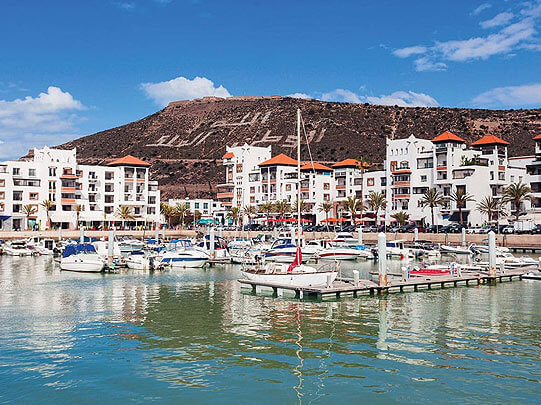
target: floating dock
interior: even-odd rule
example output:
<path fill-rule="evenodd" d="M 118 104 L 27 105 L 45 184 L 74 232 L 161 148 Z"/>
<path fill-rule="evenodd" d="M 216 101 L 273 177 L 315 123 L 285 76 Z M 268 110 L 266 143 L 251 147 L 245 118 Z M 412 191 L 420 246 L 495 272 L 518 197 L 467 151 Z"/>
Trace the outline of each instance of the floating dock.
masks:
<path fill-rule="evenodd" d="M 379 285 L 376 281 L 361 279 L 357 283 L 351 278 L 338 277 L 329 287 L 323 286 L 298 287 L 284 284 L 266 283 L 243 279 L 237 280 L 244 286 L 250 286 L 255 294 L 258 287 L 271 288 L 275 296 L 280 296 L 284 290 L 294 292 L 296 298 L 313 297 L 319 299 L 332 296 L 338 298 L 348 295 L 356 296 L 360 294 L 380 295 L 393 291 L 398 291 L 402 292 L 406 289 L 416 291 L 420 289 L 444 288 L 449 286 L 456 287 L 460 285 L 470 285 L 493 284 L 499 282 L 519 280 L 528 272 L 537 270 L 536 266 L 529 268 L 511 269 L 503 271 L 497 271 L 495 275 L 489 275 L 488 271 L 462 271 L 461 276 L 417 276 L 406 279 L 390 279 L 386 285 Z"/>

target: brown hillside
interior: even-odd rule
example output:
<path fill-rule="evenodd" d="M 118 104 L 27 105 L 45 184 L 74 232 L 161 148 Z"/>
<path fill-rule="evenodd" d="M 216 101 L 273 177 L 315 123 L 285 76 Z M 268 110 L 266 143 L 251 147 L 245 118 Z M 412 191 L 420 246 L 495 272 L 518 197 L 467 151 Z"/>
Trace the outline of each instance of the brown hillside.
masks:
<path fill-rule="evenodd" d="M 135 122 L 81 138 L 60 146 L 64 148 L 77 147 L 79 159 L 85 163 L 103 163 L 130 153 L 152 163 L 153 177 L 159 180 L 164 197 L 207 196 L 215 192 L 215 184 L 221 182 L 223 170 L 219 163 L 227 145 L 254 144 L 261 146 L 272 145 L 273 153 L 294 154 L 296 108 L 301 107 L 314 160 L 331 162 L 348 157 L 366 156 L 370 161 L 379 162 L 384 158 L 385 137 L 403 138 L 412 135 L 430 139 L 447 129 L 470 142 L 489 133 L 510 141 L 510 155 L 532 154 L 534 150 L 533 136 L 537 134 L 541 119 L 541 109 L 529 110 L 490 110 L 447 108 L 408 108 L 362 104 L 340 103 L 274 97 L 257 97 L 207 98 L 172 103 L 162 110 Z"/>

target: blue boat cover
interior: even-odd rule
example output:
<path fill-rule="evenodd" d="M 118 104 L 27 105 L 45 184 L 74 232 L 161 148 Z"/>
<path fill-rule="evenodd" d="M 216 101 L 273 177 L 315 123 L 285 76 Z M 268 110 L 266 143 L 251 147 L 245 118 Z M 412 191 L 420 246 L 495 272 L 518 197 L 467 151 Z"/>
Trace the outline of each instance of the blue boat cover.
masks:
<path fill-rule="evenodd" d="M 86 244 L 71 244 L 66 246 L 63 253 L 63 257 L 65 258 L 70 256 L 76 254 L 83 252 L 96 252 L 96 251 L 93 245 L 84 243 Z"/>

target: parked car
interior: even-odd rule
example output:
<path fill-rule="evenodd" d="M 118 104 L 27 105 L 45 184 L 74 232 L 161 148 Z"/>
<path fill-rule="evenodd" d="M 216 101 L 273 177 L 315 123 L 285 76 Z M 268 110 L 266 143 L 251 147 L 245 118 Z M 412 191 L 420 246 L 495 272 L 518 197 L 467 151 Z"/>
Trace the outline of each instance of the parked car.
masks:
<path fill-rule="evenodd" d="M 431 225 L 426 228 L 425 227 L 425 232 L 428 233 L 439 233 L 443 227 L 443 225 Z"/>
<path fill-rule="evenodd" d="M 461 233 L 462 229 L 464 226 L 458 223 L 452 223 L 450 224 L 445 226 L 440 229 L 440 233 Z"/>
<path fill-rule="evenodd" d="M 530 232 L 532 233 L 530 234 L 541 234 L 541 224 L 537 224 Z"/>

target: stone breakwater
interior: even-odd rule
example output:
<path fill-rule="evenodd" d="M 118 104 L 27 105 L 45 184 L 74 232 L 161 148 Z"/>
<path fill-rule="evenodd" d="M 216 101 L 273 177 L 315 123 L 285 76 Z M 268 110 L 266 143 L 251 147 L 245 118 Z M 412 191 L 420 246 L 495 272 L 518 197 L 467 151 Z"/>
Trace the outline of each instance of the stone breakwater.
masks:
<path fill-rule="evenodd" d="M 510 247 L 541 248 L 541 235 L 501 235 L 496 235 L 496 240 L 498 245 Z M 0 232 L 0 240 L 26 239 L 32 237 L 36 237 L 58 239 L 58 231 L 9 231 L 5 232 Z M 419 233 L 419 240 L 435 243 L 448 244 L 461 244 L 461 234 L 443 234 Z M 164 234 L 166 238 L 193 238 L 202 235 L 203 230 L 198 231 L 194 230 L 160 230 L 160 237 Z M 239 237 L 254 237 L 261 234 L 267 234 L 272 235 L 273 232 L 223 231 L 222 236 L 226 239 L 231 239 Z M 156 231 L 116 231 L 117 236 L 126 236 L 137 238 L 150 237 L 154 237 Z M 487 235 L 481 234 L 466 234 L 466 243 L 483 244 L 487 244 Z M 387 233 L 387 240 L 399 240 L 413 241 L 414 237 L 414 233 Z M 306 232 L 305 236 L 306 240 L 332 238 L 335 233 L 317 232 Z M 80 235 L 80 231 L 76 230 L 62 230 L 62 239 L 78 239 Z M 363 233 L 363 242 L 367 244 L 377 244 L 377 233 Z M 84 236 L 98 238 L 106 238 L 109 231 L 85 231 Z M 353 236 L 357 237 L 356 232 Z"/>

